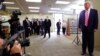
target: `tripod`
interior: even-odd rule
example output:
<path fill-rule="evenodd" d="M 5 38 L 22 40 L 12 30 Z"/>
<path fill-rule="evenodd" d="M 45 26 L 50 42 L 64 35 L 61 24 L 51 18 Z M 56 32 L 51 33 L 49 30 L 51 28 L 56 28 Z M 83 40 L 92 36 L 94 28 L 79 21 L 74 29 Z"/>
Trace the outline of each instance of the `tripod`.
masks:
<path fill-rule="evenodd" d="M 81 43 L 81 42 L 78 35 L 78 28 L 77 30 L 77 34 L 75 38 L 72 43 L 74 43 L 78 45 Z"/>
<path fill-rule="evenodd" d="M 75 38 L 72 43 L 75 43 L 77 45 L 81 44 L 81 42 L 78 35 L 78 22 L 77 24 L 77 33 L 75 34 L 77 34 Z M 77 23 L 78 21 L 78 14 L 77 16 Z"/>

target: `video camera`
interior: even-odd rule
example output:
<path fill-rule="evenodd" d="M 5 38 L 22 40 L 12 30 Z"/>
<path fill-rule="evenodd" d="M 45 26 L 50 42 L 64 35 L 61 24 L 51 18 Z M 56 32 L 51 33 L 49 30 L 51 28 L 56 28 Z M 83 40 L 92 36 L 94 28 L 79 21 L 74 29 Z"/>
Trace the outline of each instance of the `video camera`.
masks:
<path fill-rule="evenodd" d="M 26 40 L 17 40 L 21 45 L 21 47 L 26 47 L 30 46 L 30 42 L 29 39 L 24 39 Z M 14 44 L 15 40 L 12 41 L 7 44 L 10 44 L 12 47 Z"/>
<path fill-rule="evenodd" d="M 12 12 L 12 15 L 17 18 L 19 14 L 20 16 L 21 14 L 20 10 L 16 10 Z"/>
<path fill-rule="evenodd" d="M 12 23 L 16 21 L 19 21 L 18 15 L 22 15 L 21 14 L 20 10 L 15 10 L 12 12 L 11 19 L 7 21 L 11 22 L 9 23 Z"/>

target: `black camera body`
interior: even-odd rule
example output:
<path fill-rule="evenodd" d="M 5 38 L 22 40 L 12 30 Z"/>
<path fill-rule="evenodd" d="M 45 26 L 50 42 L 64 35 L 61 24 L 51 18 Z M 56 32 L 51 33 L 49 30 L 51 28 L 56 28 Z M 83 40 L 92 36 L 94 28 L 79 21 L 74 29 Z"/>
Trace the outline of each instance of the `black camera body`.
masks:
<path fill-rule="evenodd" d="M 21 12 L 18 10 L 16 10 L 12 12 L 11 19 L 7 21 L 9 21 L 11 23 L 18 21 L 19 21 L 18 15 L 21 15 Z"/>
<path fill-rule="evenodd" d="M 22 47 L 26 47 L 30 46 L 30 40 L 29 39 L 25 39 L 21 41 L 20 42 Z"/>
<path fill-rule="evenodd" d="M 20 10 L 16 10 L 12 12 L 12 16 L 16 18 L 18 18 L 18 15 L 22 15 L 21 14 Z"/>
<path fill-rule="evenodd" d="M 26 39 L 22 40 L 17 40 L 21 45 L 21 47 L 26 47 L 30 46 L 30 40 L 29 39 Z M 7 44 L 9 45 L 10 43 L 10 48 L 12 48 L 14 44 L 15 40 L 15 39 L 11 41 Z"/>

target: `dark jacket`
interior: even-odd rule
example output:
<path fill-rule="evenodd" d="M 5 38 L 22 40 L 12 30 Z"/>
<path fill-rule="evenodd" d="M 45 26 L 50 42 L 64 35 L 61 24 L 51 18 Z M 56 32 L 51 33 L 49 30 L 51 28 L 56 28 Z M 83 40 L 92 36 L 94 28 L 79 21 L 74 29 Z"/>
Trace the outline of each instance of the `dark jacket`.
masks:
<path fill-rule="evenodd" d="M 28 27 L 31 27 L 31 22 L 30 25 L 28 24 L 26 20 L 24 20 L 23 23 L 24 29 L 28 29 Z"/>
<path fill-rule="evenodd" d="M 98 29 L 98 14 L 97 10 L 93 9 L 90 9 L 90 12 L 88 22 L 88 27 L 87 25 L 88 30 L 93 31 L 94 29 Z M 84 29 L 85 25 L 85 10 L 84 10 L 80 13 L 79 20 L 79 27 L 82 31 Z"/>
<path fill-rule="evenodd" d="M 44 22 L 44 28 L 47 29 L 51 27 L 51 20 L 50 19 L 46 19 Z"/>
<path fill-rule="evenodd" d="M 60 28 L 61 26 L 61 22 L 57 22 L 56 24 L 57 28 Z"/>

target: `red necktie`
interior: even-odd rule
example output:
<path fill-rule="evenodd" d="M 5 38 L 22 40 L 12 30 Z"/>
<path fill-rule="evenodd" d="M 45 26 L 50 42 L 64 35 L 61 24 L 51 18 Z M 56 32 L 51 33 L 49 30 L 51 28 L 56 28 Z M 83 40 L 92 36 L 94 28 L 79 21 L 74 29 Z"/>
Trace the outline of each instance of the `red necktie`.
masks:
<path fill-rule="evenodd" d="M 85 14 L 85 26 L 88 26 L 88 17 L 89 19 L 88 11 L 86 11 Z"/>

